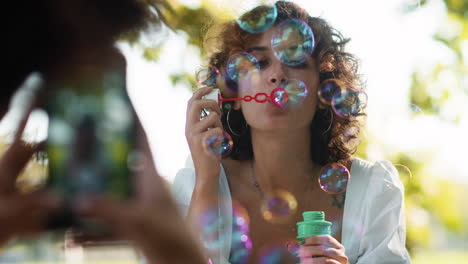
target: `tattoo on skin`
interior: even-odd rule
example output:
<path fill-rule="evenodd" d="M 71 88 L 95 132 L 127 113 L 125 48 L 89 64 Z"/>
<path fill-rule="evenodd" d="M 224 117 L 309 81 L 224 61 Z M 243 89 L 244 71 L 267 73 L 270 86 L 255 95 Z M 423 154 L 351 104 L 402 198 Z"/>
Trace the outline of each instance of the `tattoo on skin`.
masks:
<path fill-rule="evenodd" d="M 332 205 L 333 206 L 335 206 L 340 209 L 344 206 L 346 194 L 344 191 L 344 193 L 332 195 L 333 200 Z"/>

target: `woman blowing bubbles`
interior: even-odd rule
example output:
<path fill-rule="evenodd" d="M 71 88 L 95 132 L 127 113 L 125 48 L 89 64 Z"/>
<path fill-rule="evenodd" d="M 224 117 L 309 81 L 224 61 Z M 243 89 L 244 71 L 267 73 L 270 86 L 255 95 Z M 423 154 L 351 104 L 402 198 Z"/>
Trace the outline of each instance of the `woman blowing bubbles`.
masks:
<path fill-rule="evenodd" d="M 279 1 L 273 6 L 259 6 L 237 20 L 222 25 L 215 36 L 209 35 L 207 39 L 215 44 L 209 58 L 210 72 L 203 88 L 198 89 L 188 103 L 186 133 L 194 165 L 189 164 L 177 174 L 173 187 L 176 199 L 194 227 L 199 233 L 208 257 L 214 263 L 297 263 L 299 257 L 301 263 L 410 263 L 405 246 L 405 231 L 403 201 L 403 188 L 395 168 L 387 161 L 372 163 L 352 156 L 356 148 L 366 99 L 359 77 L 355 58 L 343 50 L 347 40 L 320 18 L 311 17 L 294 3 Z M 296 245 L 297 223 L 303 221 L 302 213 L 307 211 L 324 211 L 327 221 L 332 222 L 331 235 L 309 236 Z M 212 135 L 222 135 L 224 129 L 234 142 L 231 152 L 225 155 L 213 155 L 209 146 Z M 213 91 L 213 86 L 220 89 L 224 98 L 245 98 L 249 100 L 224 102 L 222 111 L 216 102 L 203 97 Z M 283 88 L 289 97 L 286 101 L 283 93 L 268 97 L 277 88 Z M 211 114 L 200 120 L 200 111 L 208 108 Z"/>

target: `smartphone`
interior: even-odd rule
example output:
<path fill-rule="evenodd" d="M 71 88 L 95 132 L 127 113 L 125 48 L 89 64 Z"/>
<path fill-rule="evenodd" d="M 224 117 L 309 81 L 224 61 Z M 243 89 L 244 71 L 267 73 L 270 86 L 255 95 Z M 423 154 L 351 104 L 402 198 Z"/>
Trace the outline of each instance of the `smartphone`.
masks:
<path fill-rule="evenodd" d="M 110 233 L 102 223 L 95 219 L 83 218 L 76 214 L 74 209 L 78 197 L 100 195 L 104 195 L 123 200 L 128 199 L 132 196 L 133 190 L 131 177 L 130 160 L 135 148 L 136 136 L 135 128 L 136 120 L 126 91 L 125 78 L 125 70 L 105 72 L 89 79 L 69 82 L 47 92 L 44 104 L 49 117 L 48 136 L 46 150 L 48 158 L 49 172 L 46 188 L 62 196 L 64 202 L 61 209 L 49 217 L 48 229 L 65 229 L 71 227 L 79 232 L 98 235 Z"/>

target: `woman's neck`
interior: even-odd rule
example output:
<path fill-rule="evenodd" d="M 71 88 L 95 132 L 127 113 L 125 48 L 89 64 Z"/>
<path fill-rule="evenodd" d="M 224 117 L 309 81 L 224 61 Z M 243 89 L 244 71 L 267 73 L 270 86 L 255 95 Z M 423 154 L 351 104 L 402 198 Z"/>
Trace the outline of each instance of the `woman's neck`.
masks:
<path fill-rule="evenodd" d="M 253 166 L 253 173 L 263 190 L 267 192 L 278 189 L 288 190 L 293 192 L 305 189 L 305 182 L 310 182 L 314 172 L 318 170 L 311 158 L 311 142 L 310 127 L 294 130 L 260 131 L 252 129 L 251 134 L 254 153 Z"/>

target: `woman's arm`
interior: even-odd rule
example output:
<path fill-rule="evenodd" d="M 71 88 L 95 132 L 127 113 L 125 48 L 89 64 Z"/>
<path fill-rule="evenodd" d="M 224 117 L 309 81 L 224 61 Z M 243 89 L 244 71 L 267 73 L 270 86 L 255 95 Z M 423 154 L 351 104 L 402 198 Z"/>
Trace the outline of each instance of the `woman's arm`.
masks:
<path fill-rule="evenodd" d="M 214 100 L 203 99 L 203 97 L 212 91 L 212 87 L 204 87 L 197 90 L 189 101 L 187 108 L 187 116 L 185 133 L 194 163 L 195 181 L 194 187 L 188 211 L 188 219 L 192 227 L 205 242 L 208 235 L 213 240 L 213 234 L 206 234 L 206 227 L 211 226 L 219 222 L 218 217 L 220 159 L 221 157 L 208 154 L 204 145 L 204 142 L 209 136 L 222 133 L 223 131 L 220 118 L 221 114 L 219 107 Z M 211 110 L 208 116 L 200 120 L 200 114 L 202 110 L 207 108 Z M 209 257 L 217 254 L 211 251 L 209 246 L 207 248 Z M 215 234 L 214 239 L 217 239 Z"/>
<path fill-rule="evenodd" d="M 398 172 L 390 162 L 377 162 L 371 169 L 371 173 L 369 185 L 369 193 L 366 204 L 365 228 L 360 245 L 360 256 L 357 261 L 357 264 L 377 264 L 382 263 L 389 264 L 393 263 L 398 264 L 405 264 L 411 262 L 410 258 L 405 246 L 406 236 L 406 231 L 404 207 L 404 188 L 398 176 Z"/>

